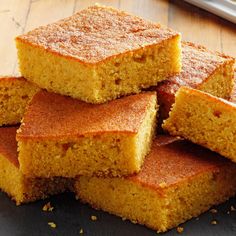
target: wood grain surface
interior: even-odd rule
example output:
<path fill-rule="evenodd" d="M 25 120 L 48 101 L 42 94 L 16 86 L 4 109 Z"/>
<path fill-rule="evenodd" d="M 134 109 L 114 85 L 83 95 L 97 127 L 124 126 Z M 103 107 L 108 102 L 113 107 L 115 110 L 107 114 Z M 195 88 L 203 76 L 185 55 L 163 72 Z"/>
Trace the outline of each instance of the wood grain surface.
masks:
<path fill-rule="evenodd" d="M 9 0 L 5 1 L 0 0 L 0 30 L 1 34 L 0 41 L 0 74 L 5 75 L 18 74 L 18 69 L 16 52 L 14 40 L 15 36 L 28 31 L 38 26 L 47 24 L 68 16 L 92 4 L 98 3 L 115 7 L 125 10 L 150 20 L 155 21 L 168 26 L 181 32 L 183 39 L 204 45 L 210 49 L 220 51 L 230 55 L 236 57 L 236 27 L 235 25 L 212 14 L 179 0 L 91 0 Z"/>

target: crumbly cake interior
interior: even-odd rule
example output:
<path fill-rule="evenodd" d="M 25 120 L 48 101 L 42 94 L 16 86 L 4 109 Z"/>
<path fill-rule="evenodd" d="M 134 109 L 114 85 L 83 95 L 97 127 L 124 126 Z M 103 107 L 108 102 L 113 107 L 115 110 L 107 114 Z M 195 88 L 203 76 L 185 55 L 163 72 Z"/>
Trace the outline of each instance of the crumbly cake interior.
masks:
<path fill-rule="evenodd" d="M 87 102 L 94 103 L 102 103 L 120 97 L 120 96 L 139 92 L 143 89 L 154 85 L 168 77 L 181 71 L 181 51 L 180 34 L 168 29 L 163 28 L 159 25 L 108 7 L 100 7 L 94 6 L 80 12 L 71 17 L 47 26 L 41 27 L 16 38 L 16 44 L 18 51 L 19 64 L 22 75 L 29 80 L 48 90 L 80 99 Z"/>
<path fill-rule="evenodd" d="M 76 139 L 69 139 L 62 141 L 24 139 L 18 138 L 19 159 L 21 164 L 20 168 L 23 173 L 28 176 L 48 177 L 53 176 L 74 177 L 78 175 L 105 175 L 118 176 L 130 174 L 139 171 L 145 156 L 149 152 L 153 137 L 155 132 L 156 116 L 157 109 L 156 104 L 156 96 L 153 95 L 147 108 L 145 117 L 137 133 L 135 132 L 106 132 L 101 134 L 89 135 L 85 135 Z"/>
<path fill-rule="evenodd" d="M 28 82 L 22 78 L 12 78 L 8 77 L 10 78 L 0 78 L 0 126 L 5 125 L 11 125 L 20 123 L 21 120 L 25 111 L 26 107 L 35 93 L 40 90 L 36 86 Z"/>
<path fill-rule="evenodd" d="M 77 179 L 75 186 L 75 190 L 79 199 L 83 202 L 88 203 L 95 208 L 103 210 L 140 224 L 143 224 L 159 232 L 164 232 L 179 225 L 187 220 L 197 216 L 216 204 L 222 203 L 235 194 L 236 190 L 236 169 L 227 165 L 215 170 L 209 170 L 188 179 L 183 179 L 174 185 L 160 185 L 158 191 L 144 183 L 141 184 L 131 180 L 122 178 L 108 178 L 90 177 L 82 176 Z"/>
<path fill-rule="evenodd" d="M 190 140 L 195 143 L 199 144 L 219 153 L 235 162 L 236 160 L 236 149 L 235 145 L 236 141 L 235 129 L 236 125 L 236 120 L 233 115 L 236 111 L 236 106 L 232 103 L 203 92 L 185 87 L 179 89 L 176 95 L 176 100 L 170 113 L 170 117 L 165 121 L 162 127 L 172 135 L 178 135 Z"/>

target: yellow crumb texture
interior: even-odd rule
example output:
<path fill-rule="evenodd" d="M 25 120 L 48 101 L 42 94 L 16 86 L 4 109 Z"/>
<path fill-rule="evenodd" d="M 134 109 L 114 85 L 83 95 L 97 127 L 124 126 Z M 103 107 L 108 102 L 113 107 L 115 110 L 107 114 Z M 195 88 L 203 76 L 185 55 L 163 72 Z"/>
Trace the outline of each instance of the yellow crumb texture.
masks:
<path fill-rule="evenodd" d="M 57 177 L 59 178 L 50 179 L 34 178 L 36 179 L 31 178 L 27 178 L 20 172 L 19 168 L 12 164 L 7 158 L 0 154 L 0 189 L 7 193 L 16 203 L 18 206 L 22 203 L 32 202 L 39 199 L 43 199 L 51 195 L 60 193 L 66 191 L 72 183 L 72 181 L 68 179 Z"/>
<path fill-rule="evenodd" d="M 15 78 L 9 77 L 3 77 L 5 78 L 0 78 L 0 126 L 5 125 L 11 125 L 20 123 L 21 120 L 25 111 L 26 107 L 35 93 L 39 91 L 39 88 L 34 85 L 33 84 L 26 81 L 25 79 L 21 78 L 13 77 Z"/>
<path fill-rule="evenodd" d="M 218 67 L 205 81 L 195 88 L 197 89 L 208 93 L 214 96 L 222 98 L 229 99 L 232 93 L 233 88 L 234 84 L 234 60 L 227 60 L 227 61 Z"/>
<path fill-rule="evenodd" d="M 156 102 L 156 95 L 153 95 L 145 112 L 145 116 L 141 123 L 138 131 L 133 133 L 122 132 L 106 132 L 101 134 L 89 135 L 72 140 L 58 141 L 48 141 L 25 140 L 18 137 L 19 155 L 20 165 L 21 170 L 25 175 L 33 177 L 50 177 L 57 176 L 70 177 L 72 178 L 78 175 L 93 175 L 95 174 L 101 176 L 107 175 L 112 176 L 118 176 L 131 174 L 139 171 L 146 155 L 149 153 L 155 131 L 157 109 Z"/>
<path fill-rule="evenodd" d="M 170 117 L 165 121 L 162 127 L 172 135 L 176 135 L 181 136 L 193 142 L 206 147 L 236 162 L 236 117 L 235 119 L 236 112 L 236 108 L 235 104 L 229 102 L 198 90 L 191 89 L 186 87 L 181 87 L 176 95 L 176 100 L 170 113 Z"/>
<path fill-rule="evenodd" d="M 166 188 L 159 191 L 153 188 L 138 183 L 128 179 L 120 178 L 112 178 L 90 177 L 81 176 L 76 180 L 75 188 L 78 198 L 98 209 L 100 209 L 137 223 L 145 225 L 159 232 L 164 232 L 171 228 L 176 227 L 180 224 L 193 217 L 196 217 L 200 214 L 208 210 L 212 206 L 223 202 L 236 193 L 236 175 L 234 166 L 230 169 L 228 165 L 220 167 L 219 171 L 213 171 L 209 170 L 182 181 L 174 185 L 167 186 Z"/>

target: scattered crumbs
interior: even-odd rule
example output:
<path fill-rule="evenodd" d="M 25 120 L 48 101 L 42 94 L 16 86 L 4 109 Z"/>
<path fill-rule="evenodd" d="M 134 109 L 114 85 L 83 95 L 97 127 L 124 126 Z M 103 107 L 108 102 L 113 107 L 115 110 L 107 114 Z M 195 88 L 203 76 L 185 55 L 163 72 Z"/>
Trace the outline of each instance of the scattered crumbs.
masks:
<path fill-rule="evenodd" d="M 81 228 L 79 233 L 82 234 L 83 234 L 83 229 Z"/>
<path fill-rule="evenodd" d="M 176 229 L 179 234 L 182 233 L 183 233 L 184 229 L 183 227 L 177 227 Z"/>
<path fill-rule="evenodd" d="M 97 221 L 97 216 L 93 215 L 91 217 L 92 222 L 93 221 Z"/>
<path fill-rule="evenodd" d="M 218 212 L 217 209 L 212 209 L 211 208 L 210 213 L 215 214 Z"/>
<path fill-rule="evenodd" d="M 56 228 L 57 227 L 55 223 L 53 222 L 48 222 L 48 225 L 52 228 Z"/>
<path fill-rule="evenodd" d="M 50 202 L 46 203 L 43 207 L 42 210 L 46 212 L 46 211 L 50 212 L 53 211 L 54 207 L 52 207 Z"/>
<path fill-rule="evenodd" d="M 211 223 L 213 225 L 217 225 L 219 223 L 215 220 L 212 220 Z"/>
<path fill-rule="evenodd" d="M 197 217 L 196 220 L 197 222 L 199 219 L 199 217 Z"/>
<path fill-rule="evenodd" d="M 236 208 L 232 205 L 231 204 L 230 210 L 232 211 L 236 211 Z"/>
<path fill-rule="evenodd" d="M 136 224 L 139 223 L 135 220 L 131 220 L 131 222 L 134 224 Z"/>
<path fill-rule="evenodd" d="M 168 185 L 164 182 L 162 182 L 158 185 L 162 188 L 163 188 L 167 186 Z"/>
<path fill-rule="evenodd" d="M 122 217 L 122 221 L 125 221 L 127 219 L 124 217 Z"/>

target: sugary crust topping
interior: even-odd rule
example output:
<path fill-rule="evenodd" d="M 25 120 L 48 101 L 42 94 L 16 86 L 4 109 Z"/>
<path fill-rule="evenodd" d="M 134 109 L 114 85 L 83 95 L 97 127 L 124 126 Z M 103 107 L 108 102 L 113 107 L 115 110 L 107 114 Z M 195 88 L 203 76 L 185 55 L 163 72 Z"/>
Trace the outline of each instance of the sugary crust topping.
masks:
<path fill-rule="evenodd" d="M 76 59 L 84 63 L 93 64 L 119 54 L 139 49 L 142 47 L 159 43 L 174 36 L 178 35 L 178 33 L 169 29 L 164 28 L 157 24 L 144 20 L 143 19 L 112 8 L 95 5 L 79 12 L 70 17 L 49 25 L 40 27 L 24 35 L 18 36 L 17 39 L 24 42 L 70 58 Z"/>
<path fill-rule="evenodd" d="M 183 181 L 187 181 L 196 176 L 202 173 L 213 172 L 218 172 L 222 166 L 228 165 L 232 164 L 229 161 L 217 154 L 197 145 L 191 143 L 187 141 L 181 140 L 176 140 L 176 138 L 170 136 L 164 139 L 165 141 L 163 142 L 163 137 L 160 136 L 154 141 L 151 152 L 146 158 L 143 166 L 140 172 L 136 175 L 128 178 L 130 180 L 147 187 L 157 190 L 161 191 L 161 189 L 176 185 Z"/>
<path fill-rule="evenodd" d="M 160 86 L 157 87 L 157 91 L 161 93 L 166 93 L 174 95 L 181 86 L 186 86 L 196 88 L 204 82 L 207 81 L 208 77 L 221 65 L 225 63 L 232 63 L 233 65 L 234 59 L 218 52 L 212 52 L 205 48 L 205 47 L 188 42 L 184 42 L 182 45 L 182 71 L 181 73 L 171 77 L 166 81 L 162 82 Z"/>
<path fill-rule="evenodd" d="M 13 164 L 17 167 L 19 167 L 18 157 L 17 148 L 16 135 L 16 131 L 18 127 L 1 127 L 0 130 L 0 152 L 1 156 L 6 158 Z"/>
<path fill-rule="evenodd" d="M 103 104 L 90 104 L 68 97 L 42 91 L 34 96 L 23 119 L 23 123 L 20 128 L 17 137 L 20 141 L 21 139 L 58 140 L 68 140 L 87 135 L 96 135 L 114 133 L 121 133 L 128 135 L 137 133 L 140 126 L 145 117 L 147 109 L 154 100 L 156 95 L 155 92 L 149 92 L 130 96 L 119 99 Z"/>

